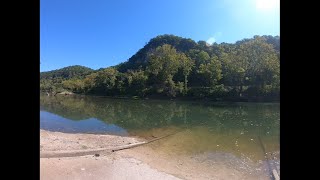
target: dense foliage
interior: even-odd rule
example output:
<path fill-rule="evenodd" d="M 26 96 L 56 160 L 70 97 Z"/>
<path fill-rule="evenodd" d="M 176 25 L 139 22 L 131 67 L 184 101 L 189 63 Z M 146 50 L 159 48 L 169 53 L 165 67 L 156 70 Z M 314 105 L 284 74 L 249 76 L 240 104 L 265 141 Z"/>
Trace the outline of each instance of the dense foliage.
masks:
<path fill-rule="evenodd" d="M 71 66 L 63 68 L 56 70 L 46 72 L 42 72 L 40 75 L 40 78 L 43 79 L 49 79 L 60 78 L 64 79 L 77 78 L 82 78 L 89 74 L 93 72 L 94 70 L 90 68 L 78 65 L 74 65 L 76 66 Z"/>
<path fill-rule="evenodd" d="M 76 66 L 71 66 L 63 68 L 56 70 L 45 72 L 40 73 L 40 90 L 43 91 L 50 91 L 48 92 L 55 91 L 62 91 L 63 89 L 63 84 L 69 86 L 73 86 L 73 89 L 75 89 L 76 84 L 88 75 L 95 71 L 94 70 L 90 68 L 78 65 L 74 65 Z M 70 79 L 74 80 L 72 81 L 74 82 L 66 82 L 68 81 L 65 81 Z"/>
<path fill-rule="evenodd" d="M 127 61 L 116 66 L 107 68 L 102 68 L 95 71 L 89 68 L 78 66 L 72 66 L 53 71 L 40 73 L 40 87 L 41 91 L 54 92 L 66 90 L 78 93 L 113 96 L 138 96 L 143 97 L 147 96 L 186 97 L 239 100 L 244 99 L 279 99 L 280 85 L 280 36 L 255 36 L 250 39 L 244 39 L 233 44 L 223 43 L 219 44 L 215 43 L 210 45 L 203 41 L 196 42 L 192 40 L 172 35 L 162 35 L 154 38 Z"/>

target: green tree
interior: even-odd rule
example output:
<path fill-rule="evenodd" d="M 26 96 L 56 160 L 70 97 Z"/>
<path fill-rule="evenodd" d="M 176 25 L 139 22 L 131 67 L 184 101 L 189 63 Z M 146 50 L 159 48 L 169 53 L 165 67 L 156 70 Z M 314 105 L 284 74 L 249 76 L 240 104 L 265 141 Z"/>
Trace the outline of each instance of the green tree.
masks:
<path fill-rule="evenodd" d="M 229 52 L 231 53 L 222 53 L 220 59 L 222 63 L 222 66 L 224 78 L 223 83 L 224 81 L 225 85 L 232 86 L 235 91 L 237 91 L 239 96 L 241 96 L 245 82 L 248 80 L 247 73 L 248 75 L 248 62 L 247 58 L 242 55 L 241 54 L 234 51 Z M 239 87 L 239 90 L 236 89 Z"/>
<path fill-rule="evenodd" d="M 165 44 L 164 45 L 157 47 L 154 52 L 149 53 L 148 57 L 148 61 L 147 72 L 155 76 L 157 80 L 159 83 L 160 88 L 169 89 L 171 88 L 173 84 L 171 83 L 174 83 L 172 79 L 174 74 L 178 71 L 179 66 L 178 53 L 177 54 L 175 47 L 174 49 L 171 45 Z M 169 84 L 170 88 L 166 86 Z"/>
<path fill-rule="evenodd" d="M 180 66 L 182 70 L 182 72 L 184 76 L 184 92 L 182 93 L 187 94 L 188 89 L 187 86 L 188 81 L 188 77 L 194 66 L 194 61 L 188 57 L 183 53 L 179 53 L 178 56 L 180 62 Z"/>
<path fill-rule="evenodd" d="M 93 73 L 91 74 L 86 76 L 84 80 L 83 79 L 84 83 L 84 93 L 92 93 L 92 92 L 96 86 L 96 79 L 98 75 L 98 73 Z"/>
<path fill-rule="evenodd" d="M 145 94 L 147 90 L 146 86 L 146 82 L 149 76 L 145 75 L 144 71 L 140 70 L 137 71 L 128 71 L 127 76 L 128 86 L 129 92 L 133 93 L 133 95 L 138 95 L 143 97 Z"/>
<path fill-rule="evenodd" d="M 73 78 L 75 79 L 71 79 L 63 81 L 62 84 L 63 88 L 64 88 L 71 91 L 80 93 L 81 92 L 83 91 L 84 85 L 84 81 L 79 79 Z"/>
<path fill-rule="evenodd" d="M 204 64 L 208 62 L 210 58 L 209 54 L 206 52 L 202 50 L 192 49 L 187 53 L 189 57 L 195 61 L 195 64 L 197 68 L 201 65 L 199 64 Z"/>
<path fill-rule="evenodd" d="M 115 68 L 107 68 L 103 70 L 98 72 L 98 74 L 96 78 L 96 83 L 97 91 L 104 94 L 109 95 L 114 95 L 114 90 L 116 83 L 118 72 Z"/>
<path fill-rule="evenodd" d="M 218 58 L 219 57 L 213 56 L 215 57 L 210 58 L 209 62 L 205 64 L 201 64 L 199 68 L 198 72 L 205 80 L 207 86 L 211 87 L 215 86 L 222 77 L 222 69 L 221 64 Z"/>
<path fill-rule="evenodd" d="M 256 87 L 258 91 L 263 92 L 266 90 L 266 85 L 275 85 L 279 84 L 280 70 L 280 62 L 279 57 L 277 53 L 272 44 L 267 44 L 265 37 L 256 36 L 255 38 L 244 43 L 239 46 L 239 59 L 243 61 L 247 61 L 247 77 L 248 75 L 250 85 Z"/>

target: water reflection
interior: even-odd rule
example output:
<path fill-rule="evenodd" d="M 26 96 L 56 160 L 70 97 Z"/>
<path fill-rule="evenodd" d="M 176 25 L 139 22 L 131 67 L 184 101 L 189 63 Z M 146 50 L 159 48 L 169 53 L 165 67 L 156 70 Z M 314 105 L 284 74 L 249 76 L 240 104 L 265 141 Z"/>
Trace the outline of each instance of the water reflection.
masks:
<path fill-rule="evenodd" d="M 93 131 L 96 133 L 103 133 L 108 132 L 109 134 L 113 134 L 123 136 L 127 136 L 128 134 L 126 130 L 122 128 L 112 124 L 108 124 L 101 121 L 95 118 L 90 118 L 79 122 L 64 118 L 58 115 L 44 111 L 40 111 L 41 123 L 40 128 L 46 130 L 52 131 L 56 131 L 70 133 L 76 132 L 79 133 L 90 133 Z"/>

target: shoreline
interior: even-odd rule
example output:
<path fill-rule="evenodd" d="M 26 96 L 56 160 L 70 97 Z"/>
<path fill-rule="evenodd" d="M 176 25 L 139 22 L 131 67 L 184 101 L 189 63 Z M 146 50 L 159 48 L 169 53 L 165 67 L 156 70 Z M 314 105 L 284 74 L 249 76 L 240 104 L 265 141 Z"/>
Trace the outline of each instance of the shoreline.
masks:
<path fill-rule="evenodd" d="M 141 138 L 135 137 L 120 136 L 104 134 L 97 134 L 75 133 L 67 133 L 55 131 L 51 131 L 40 129 L 40 152 L 45 151 L 62 151 L 79 150 L 100 149 L 104 149 L 113 148 L 118 146 L 132 144 L 141 142 L 145 141 Z"/>
<path fill-rule="evenodd" d="M 255 166 L 249 162 L 242 162 L 237 157 L 224 153 L 202 154 L 198 156 L 187 157 L 178 153 L 168 153 L 161 150 L 162 144 L 173 139 L 178 138 L 183 134 L 174 136 L 159 140 L 149 144 L 114 152 L 106 151 L 88 153 L 88 154 L 71 157 L 54 157 L 40 158 L 40 178 L 43 179 L 156 179 L 249 179 L 270 179 L 263 169 L 258 172 L 251 170 Z M 114 148 L 119 146 L 142 142 L 146 139 L 135 137 L 125 137 L 113 135 L 108 135 L 52 132 L 44 130 L 40 130 L 40 153 L 51 151 L 79 151 L 96 149 L 101 148 Z M 241 169 L 244 163 L 252 168 L 245 170 Z"/>
<path fill-rule="evenodd" d="M 116 152 L 106 151 L 105 148 L 114 148 L 120 146 L 142 142 L 143 142 L 141 138 L 133 137 L 124 137 L 112 135 L 104 135 L 90 134 L 53 132 L 44 130 L 40 130 L 40 153 L 53 152 L 59 153 L 64 152 L 70 152 L 76 156 L 68 157 L 65 156 L 61 157 L 40 157 L 40 179 L 147 179 L 158 179 L 179 180 L 175 176 L 159 171 L 151 167 L 147 164 L 135 158 L 122 155 Z M 86 154 L 77 154 L 77 152 L 91 151 L 90 150 L 100 148 L 104 146 L 104 150 L 97 152 L 92 151 Z"/>
<path fill-rule="evenodd" d="M 76 96 L 87 97 L 85 96 L 92 97 L 104 98 L 117 99 L 140 100 L 161 100 L 182 101 L 203 102 L 211 102 L 216 103 L 214 102 L 221 103 L 245 103 L 243 102 L 252 103 L 280 103 L 280 98 L 278 97 L 263 97 L 263 96 L 256 98 L 250 98 L 246 97 L 240 98 L 234 98 L 230 97 L 224 98 L 220 98 L 202 97 L 204 98 L 198 97 L 170 97 L 159 95 L 149 95 L 144 97 L 134 96 L 110 96 L 94 94 L 80 94 L 72 92 L 69 92 L 73 94 L 58 93 L 54 96 Z M 43 94 L 45 93 L 43 92 L 39 92 Z"/>

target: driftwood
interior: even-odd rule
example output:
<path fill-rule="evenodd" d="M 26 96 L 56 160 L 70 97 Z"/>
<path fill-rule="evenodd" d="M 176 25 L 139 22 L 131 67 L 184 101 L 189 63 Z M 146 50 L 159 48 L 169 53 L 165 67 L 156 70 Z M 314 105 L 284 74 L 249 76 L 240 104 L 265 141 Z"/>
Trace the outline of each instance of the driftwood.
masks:
<path fill-rule="evenodd" d="M 118 147 L 113 149 L 112 152 L 118 151 L 120 150 L 127 149 L 142 145 L 150 143 L 161 139 L 165 138 L 169 136 L 171 136 L 177 133 L 179 132 L 177 132 L 175 133 L 163 136 L 156 138 L 153 139 L 148 141 L 134 144 L 126 145 Z"/>
<path fill-rule="evenodd" d="M 280 180 L 280 178 L 276 170 L 274 169 L 272 170 L 275 180 Z"/>
<path fill-rule="evenodd" d="M 179 132 L 167 135 L 152 139 L 148 141 L 144 141 L 132 144 L 120 146 L 112 148 L 104 148 L 96 149 L 82 150 L 78 150 L 54 151 L 50 151 L 40 152 L 40 158 L 48 158 L 67 157 L 74 157 L 79 156 L 92 155 L 101 153 L 105 153 L 118 151 L 126 149 L 132 148 L 150 143 L 173 135 L 177 133 Z"/>
<path fill-rule="evenodd" d="M 272 168 L 270 163 L 269 160 L 266 155 L 267 155 L 265 148 L 261 139 L 259 135 L 258 137 L 259 141 L 265 157 L 266 162 L 267 161 L 269 172 L 272 177 L 272 174 L 275 180 L 280 180 L 280 178 L 276 170 L 277 169 L 274 169 Z"/>
<path fill-rule="evenodd" d="M 80 156 L 91 155 L 104 152 L 111 152 L 111 150 L 106 148 L 100 148 L 100 149 L 82 150 L 78 150 L 60 151 L 50 151 L 40 152 L 40 158 L 49 158 L 66 157 L 73 157 Z"/>

